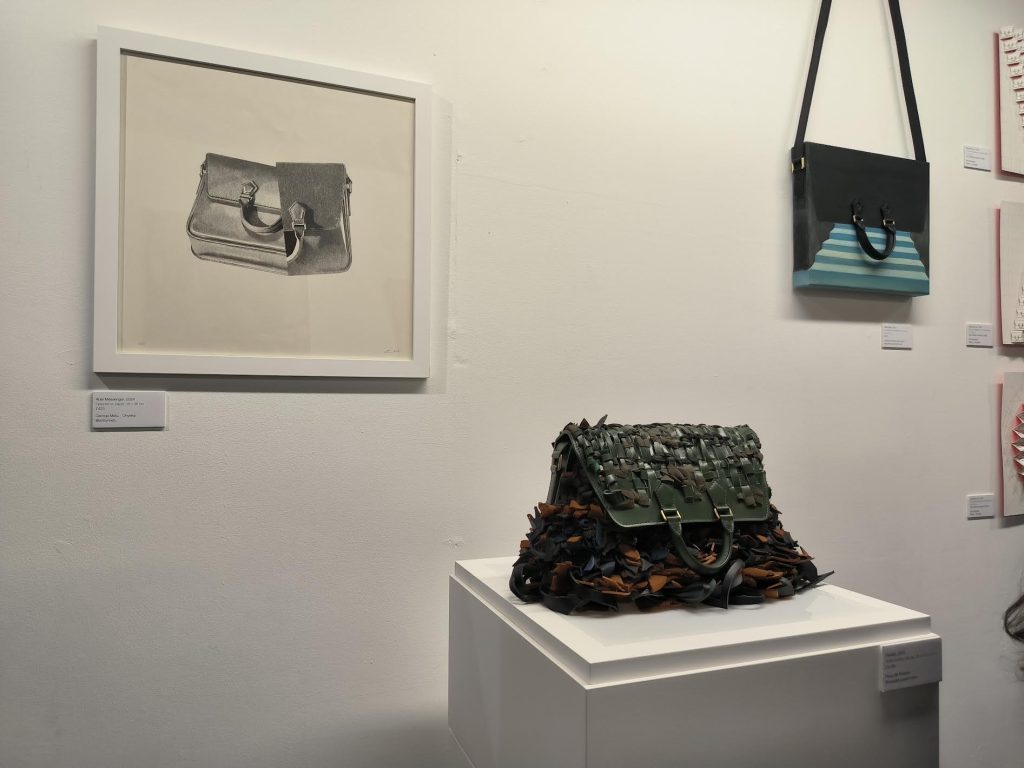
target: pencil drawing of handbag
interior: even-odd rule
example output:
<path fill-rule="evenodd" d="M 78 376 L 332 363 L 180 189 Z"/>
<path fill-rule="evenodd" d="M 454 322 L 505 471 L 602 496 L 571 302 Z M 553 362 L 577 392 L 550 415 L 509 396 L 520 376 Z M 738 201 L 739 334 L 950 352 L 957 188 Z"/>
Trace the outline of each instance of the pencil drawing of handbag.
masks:
<path fill-rule="evenodd" d="M 311 275 L 343 272 L 351 266 L 352 254 L 349 217 L 352 182 L 343 163 L 279 163 L 271 165 L 210 153 L 202 164 L 196 197 L 187 221 L 187 229 L 192 251 L 197 258 L 288 275 Z"/>

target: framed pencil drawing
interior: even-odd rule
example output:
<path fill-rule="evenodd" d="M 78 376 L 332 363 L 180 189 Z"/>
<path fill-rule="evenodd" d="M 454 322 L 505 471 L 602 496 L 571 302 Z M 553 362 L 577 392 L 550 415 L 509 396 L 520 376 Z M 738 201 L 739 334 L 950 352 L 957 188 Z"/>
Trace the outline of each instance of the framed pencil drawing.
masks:
<path fill-rule="evenodd" d="M 94 366 L 95 372 L 290 376 L 425 377 L 429 374 L 429 294 L 430 88 L 424 84 L 103 27 L 98 32 Z"/>

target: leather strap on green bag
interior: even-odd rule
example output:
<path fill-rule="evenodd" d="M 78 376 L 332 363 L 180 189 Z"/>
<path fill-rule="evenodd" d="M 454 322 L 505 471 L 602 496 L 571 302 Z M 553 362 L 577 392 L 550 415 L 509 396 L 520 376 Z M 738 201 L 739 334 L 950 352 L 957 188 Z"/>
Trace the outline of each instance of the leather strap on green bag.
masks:
<path fill-rule="evenodd" d="M 692 553 L 682 534 L 682 517 L 678 509 L 671 507 L 662 507 L 660 511 L 661 517 L 667 526 L 677 554 L 684 563 L 695 572 L 706 575 L 713 575 L 722 571 L 729 563 L 733 550 L 734 517 L 731 509 L 724 502 L 724 495 L 716 482 L 704 487 L 713 504 L 716 517 L 721 524 L 723 532 L 722 544 L 714 561 L 710 564 L 699 561 Z M 658 494 L 656 489 L 653 496 L 658 499 Z"/>

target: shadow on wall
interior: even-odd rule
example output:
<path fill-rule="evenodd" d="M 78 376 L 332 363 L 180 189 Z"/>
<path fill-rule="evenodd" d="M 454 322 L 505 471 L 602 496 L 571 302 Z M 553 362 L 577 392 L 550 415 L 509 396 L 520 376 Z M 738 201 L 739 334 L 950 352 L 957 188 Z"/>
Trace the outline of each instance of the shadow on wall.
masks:
<path fill-rule="evenodd" d="M 429 379 L 346 378 L 312 377 L 271 377 L 249 376 L 111 374 L 90 374 L 85 385 L 86 389 L 135 390 L 160 390 L 174 392 L 238 392 L 283 393 L 370 394 L 428 394 L 436 377 Z"/>
<path fill-rule="evenodd" d="M 438 715 L 418 716 L 401 711 L 401 703 L 396 701 L 396 709 L 385 713 L 362 714 L 357 722 L 337 723 L 337 728 L 329 730 L 309 731 L 292 734 L 285 743 L 274 742 L 263 745 L 255 759 L 251 754 L 239 761 L 221 764 L 222 768 L 261 768 L 273 766 L 305 766 L 309 768 L 461 768 L 466 764 L 447 727 L 446 714 L 443 707 Z"/>
<path fill-rule="evenodd" d="M 450 735 L 447 724 L 446 710 L 442 709 L 439 715 L 427 718 L 396 720 L 393 713 L 375 718 L 374 722 L 381 725 L 363 732 L 363 748 L 354 750 L 348 745 L 343 745 L 339 751 L 340 759 L 334 764 L 339 768 L 348 768 L 353 765 L 378 766 L 393 766 L 397 768 L 455 768 L 464 764 L 461 760 L 459 751 Z M 353 751 L 358 759 L 353 761 Z"/>
<path fill-rule="evenodd" d="M 297 753 L 292 749 L 262 762 L 266 765 L 303 765 L 327 768 L 458 768 L 465 764 L 448 730 L 445 711 L 436 716 L 417 718 L 400 711 L 400 703 L 396 703 L 396 710 L 364 718 L 373 724 L 360 729 L 357 736 L 352 730 L 339 728 L 339 733 L 324 733 L 322 740 L 309 743 Z"/>
<path fill-rule="evenodd" d="M 5 700 L 0 707 L 0 765 L 72 765 L 88 768 L 115 765 L 194 765 L 215 768 L 379 768 L 440 768 L 463 765 L 449 736 L 444 694 L 421 689 L 387 694 L 397 670 L 380 669 L 380 685 L 357 675 L 325 616 L 324 605 L 295 589 L 295 582 L 269 574 L 261 582 L 257 571 L 220 577 L 177 558 L 161 563 L 94 565 L 97 549 L 84 528 L 71 540 L 55 542 L 50 558 L 54 568 L 18 568 L 9 580 L 18 586 L 5 601 L 5 616 L 36 616 L 34 621 L 0 622 L 6 654 L 23 662 L 4 671 Z"/>
<path fill-rule="evenodd" d="M 804 289 L 798 292 L 794 291 L 789 316 L 795 319 L 807 320 L 876 323 L 888 322 L 905 323 L 913 323 L 913 300 L 907 297 L 876 294 Z"/>

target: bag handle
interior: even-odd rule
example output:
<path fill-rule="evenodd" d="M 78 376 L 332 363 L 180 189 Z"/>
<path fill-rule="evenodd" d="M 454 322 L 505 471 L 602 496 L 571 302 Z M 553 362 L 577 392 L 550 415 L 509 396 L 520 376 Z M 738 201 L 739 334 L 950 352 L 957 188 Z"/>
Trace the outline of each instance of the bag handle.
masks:
<path fill-rule="evenodd" d="M 916 161 L 926 162 L 926 157 L 917 103 L 913 85 L 905 36 L 905 32 L 898 0 L 888 0 L 896 46 L 902 83 Z M 791 158 L 795 171 L 802 167 L 804 141 L 811 103 L 826 29 L 831 6 L 831 0 L 822 0 L 817 24 L 809 69 Z"/>
<path fill-rule="evenodd" d="M 862 216 L 863 205 L 859 199 L 851 203 L 851 220 L 854 226 L 857 239 L 864 252 L 871 258 L 877 261 L 882 261 L 890 256 L 895 246 L 896 238 L 896 224 L 890 213 L 887 203 L 883 203 L 880 208 L 880 215 L 886 240 L 884 250 L 879 252 L 869 240 Z"/>
<path fill-rule="evenodd" d="M 283 227 L 282 218 L 279 214 L 274 221 L 267 223 L 260 219 L 254 203 L 255 194 L 259 187 L 255 180 L 250 180 L 243 183 L 239 197 L 239 207 L 241 219 L 244 228 L 249 232 L 256 235 L 266 235 L 278 233 Z M 299 202 L 295 202 L 287 209 L 292 219 L 292 230 L 295 236 L 295 244 L 291 251 L 286 255 L 286 264 L 290 264 L 298 258 L 302 249 L 306 226 L 306 206 Z"/>
<path fill-rule="evenodd" d="M 283 222 L 279 214 L 273 222 L 265 223 L 259 217 L 254 202 L 259 186 L 255 180 L 248 180 L 241 185 L 238 201 L 243 227 L 250 233 L 260 235 L 272 234 L 281 230 Z"/>
<path fill-rule="evenodd" d="M 283 228 L 282 218 L 279 214 L 274 221 L 268 223 L 261 220 L 255 205 L 255 194 L 259 187 L 255 180 L 250 180 L 243 183 L 238 200 L 241 219 L 244 228 L 252 234 L 259 235 L 275 234 Z M 288 209 L 292 219 L 292 229 L 296 238 L 295 248 L 286 256 L 286 263 L 291 264 L 300 254 L 305 234 L 307 206 L 295 201 Z M 350 234 L 349 230 L 350 198 L 352 187 L 351 179 L 347 179 L 343 201 L 343 221 L 345 245 L 351 254 Z"/>
<path fill-rule="evenodd" d="M 290 264 L 298 258 L 302 249 L 306 228 L 306 221 L 307 207 L 303 204 L 297 201 L 287 208 L 292 221 L 292 231 L 295 237 L 295 244 L 292 250 L 286 257 L 286 264 Z"/>
<path fill-rule="evenodd" d="M 693 556 L 682 534 L 682 519 L 678 509 L 671 507 L 664 507 L 661 503 L 656 490 L 653 495 L 658 502 L 662 519 L 667 524 L 677 554 L 687 567 L 702 575 L 713 575 L 722 571 L 728 564 L 731 558 L 734 532 L 734 519 L 731 509 L 725 502 L 721 488 L 716 481 L 706 485 L 705 490 L 711 502 L 716 517 L 722 525 L 723 531 L 722 546 L 715 559 L 711 564 L 702 563 Z"/>

